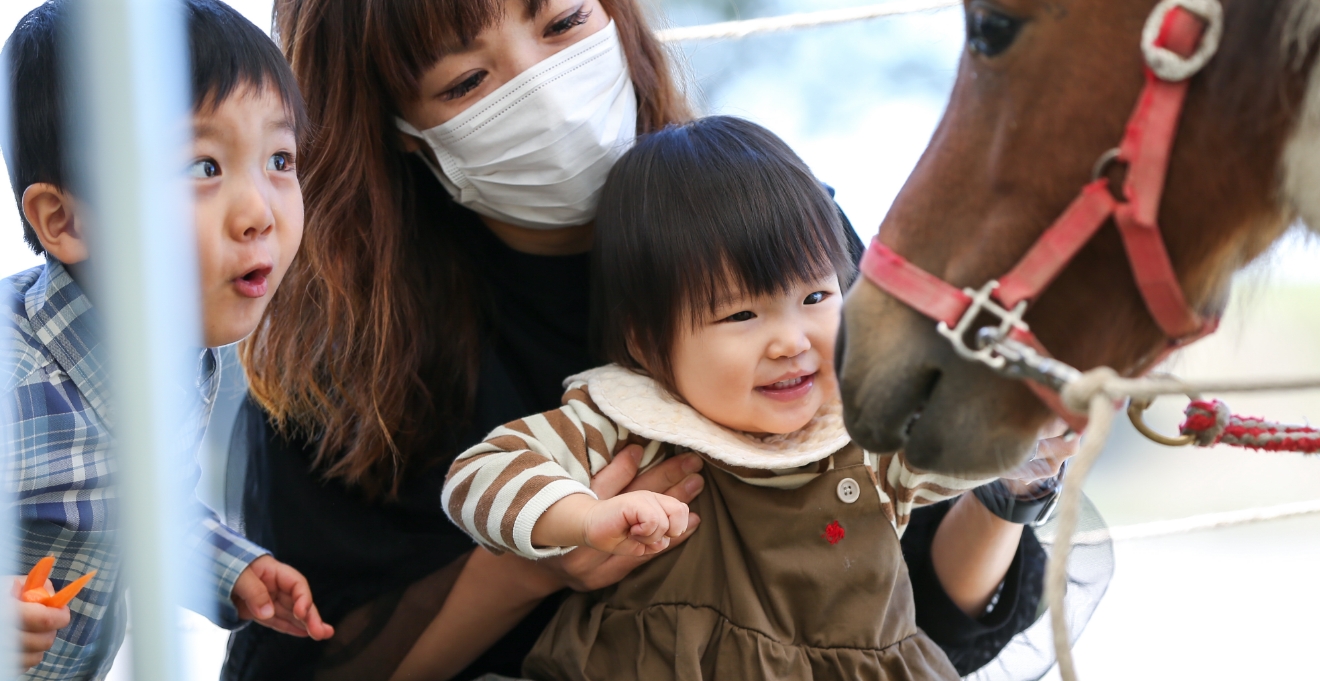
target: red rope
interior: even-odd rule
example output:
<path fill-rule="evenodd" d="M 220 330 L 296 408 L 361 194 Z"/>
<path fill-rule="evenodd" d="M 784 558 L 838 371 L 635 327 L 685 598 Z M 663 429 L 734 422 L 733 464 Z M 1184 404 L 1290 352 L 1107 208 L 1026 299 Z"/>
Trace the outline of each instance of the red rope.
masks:
<path fill-rule="evenodd" d="M 1224 403 L 1217 400 L 1207 401 L 1193 401 L 1186 409 L 1186 419 L 1180 428 L 1182 433 L 1195 436 L 1197 445 L 1204 446 L 1222 444 L 1267 451 L 1282 451 L 1312 454 L 1320 452 L 1320 430 L 1312 427 L 1281 424 L 1254 417 L 1245 417 L 1232 414 Z"/>

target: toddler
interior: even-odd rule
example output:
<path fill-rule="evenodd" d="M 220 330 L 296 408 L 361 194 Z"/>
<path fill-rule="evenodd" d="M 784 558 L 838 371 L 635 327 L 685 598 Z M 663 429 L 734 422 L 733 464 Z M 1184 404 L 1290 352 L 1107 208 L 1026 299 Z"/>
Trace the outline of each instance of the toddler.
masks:
<path fill-rule="evenodd" d="M 832 363 L 843 294 L 856 273 L 836 205 L 802 161 L 775 135 L 739 118 L 711 117 L 649 135 L 620 159 L 606 182 L 596 220 L 593 305 L 601 353 L 611 364 L 568 378 L 562 408 L 504 425 L 455 460 L 441 499 L 451 519 L 487 548 L 535 558 L 560 554 L 580 545 L 631 556 L 660 552 L 691 523 L 688 506 L 663 495 L 638 491 L 599 501 L 590 490 L 591 478 L 630 442 L 642 445 L 641 467 L 691 451 L 704 458 L 705 491 L 692 505 L 702 525 L 685 543 L 643 565 L 614 587 L 569 598 L 525 662 L 524 673 L 535 679 L 774 678 L 956 679 L 958 674 L 943 653 L 915 624 L 911 591 L 899 541 L 913 507 L 953 497 L 986 482 L 914 471 L 901 454 L 868 453 L 849 441 Z"/>

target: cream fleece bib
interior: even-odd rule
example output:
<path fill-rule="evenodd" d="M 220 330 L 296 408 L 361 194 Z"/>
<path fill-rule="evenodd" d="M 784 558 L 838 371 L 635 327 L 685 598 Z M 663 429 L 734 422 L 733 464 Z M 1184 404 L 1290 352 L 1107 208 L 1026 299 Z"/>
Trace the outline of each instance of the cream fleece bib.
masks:
<path fill-rule="evenodd" d="M 842 406 L 838 398 L 827 401 L 808 424 L 797 431 L 781 435 L 757 436 L 728 429 L 713 422 L 673 397 L 654 380 L 617 365 L 610 364 L 575 375 L 565 380 L 565 387 L 584 383 L 592 399 L 603 414 L 630 431 L 643 437 L 692 449 L 728 465 L 769 470 L 796 468 L 824 459 L 849 443 L 850 439 L 843 425 Z"/>

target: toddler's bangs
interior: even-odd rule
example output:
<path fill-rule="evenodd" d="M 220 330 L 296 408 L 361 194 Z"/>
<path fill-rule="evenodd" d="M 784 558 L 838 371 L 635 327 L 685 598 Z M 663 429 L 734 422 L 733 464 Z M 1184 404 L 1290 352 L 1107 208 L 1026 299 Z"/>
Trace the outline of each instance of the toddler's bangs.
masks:
<path fill-rule="evenodd" d="M 845 287 L 852 281 L 854 269 L 838 209 L 823 185 L 783 141 L 757 124 L 731 117 L 709 117 L 647 135 L 615 165 L 604 188 L 598 212 L 594 270 L 593 315 L 605 359 L 638 368 L 643 364 L 661 383 L 668 383 L 668 353 L 681 326 L 700 324 L 731 292 L 752 296 L 781 294 L 800 284 L 837 274 Z"/>

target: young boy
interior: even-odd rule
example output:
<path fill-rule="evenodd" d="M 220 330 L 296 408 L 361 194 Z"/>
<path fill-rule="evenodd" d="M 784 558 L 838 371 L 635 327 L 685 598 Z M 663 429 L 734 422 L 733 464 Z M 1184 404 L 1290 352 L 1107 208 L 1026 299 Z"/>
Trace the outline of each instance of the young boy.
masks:
<path fill-rule="evenodd" d="M 52 0 L 27 14 L 7 41 L 2 54 L 9 78 L 12 130 L 3 148 L 28 243 L 47 263 L 0 281 L 6 323 L 0 330 L 0 392 L 4 396 L 11 490 L 19 517 L 19 567 L 25 571 L 43 556 L 55 554 L 54 587 L 96 568 L 98 575 L 67 609 L 19 603 L 21 662 L 31 679 L 90 679 L 105 676 L 123 639 L 126 617 L 121 562 L 114 540 L 117 501 L 104 358 L 96 300 L 83 266 L 89 259 L 86 216 L 77 198 L 69 193 L 67 160 L 78 156 L 65 142 L 60 39 L 68 20 L 68 0 Z M 236 342 L 253 331 L 299 246 L 304 219 L 295 161 L 298 133 L 307 127 L 294 77 L 275 44 L 250 22 L 218 0 L 181 0 L 186 5 L 193 86 L 193 159 L 186 169 L 195 187 L 195 215 L 205 346 L 199 353 L 195 418 L 189 419 L 183 444 L 194 454 L 205 429 L 219 382 L 215 347 Z M 186 549 L 193 583 L 204 580 L 216 604 L 199 605 L 218 625 L 231 628 L 248 619 L 292 635 L 328 639 L 334 630 L 320 620 L 305 578 L 221 523 L 216 514 L 191 495 L 183 512 L 200 519 L 190 527 Z M 191 460 L 190 492 L 199 474 Z"/>

